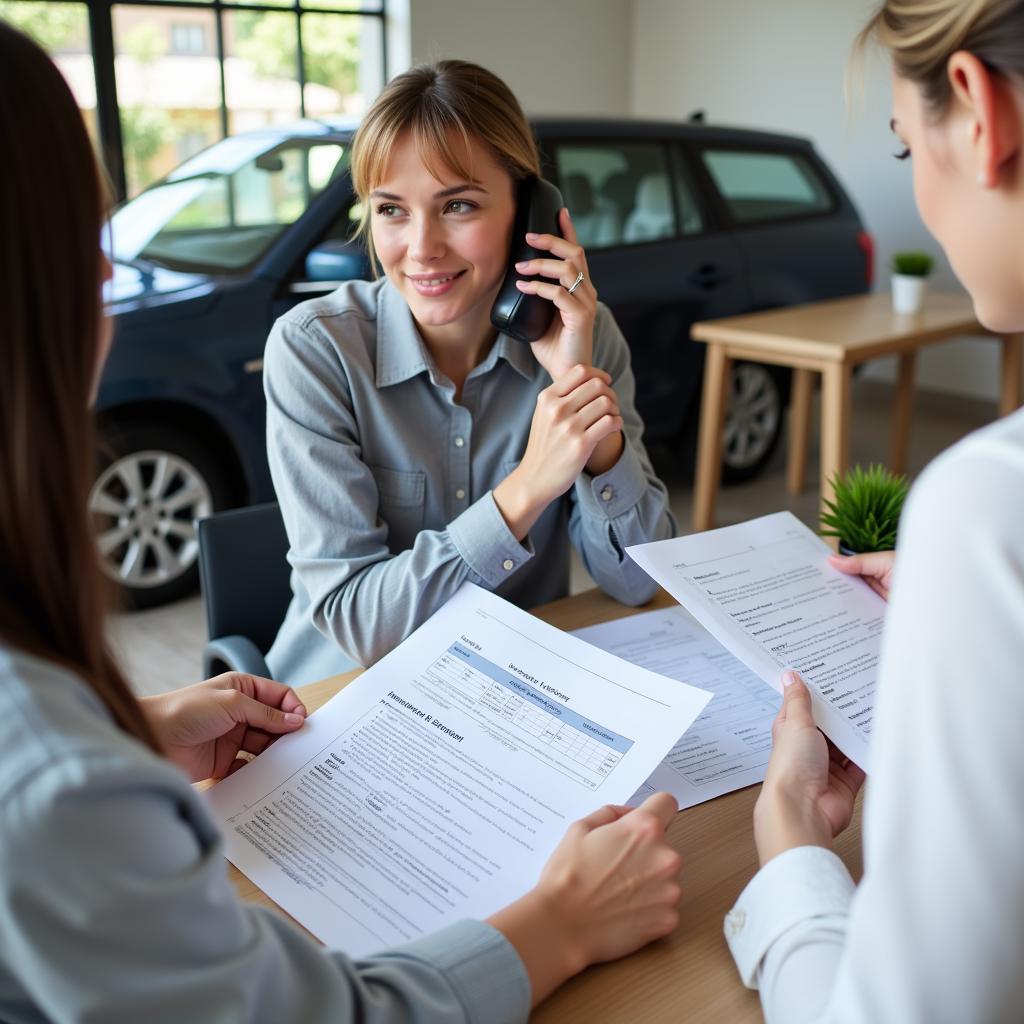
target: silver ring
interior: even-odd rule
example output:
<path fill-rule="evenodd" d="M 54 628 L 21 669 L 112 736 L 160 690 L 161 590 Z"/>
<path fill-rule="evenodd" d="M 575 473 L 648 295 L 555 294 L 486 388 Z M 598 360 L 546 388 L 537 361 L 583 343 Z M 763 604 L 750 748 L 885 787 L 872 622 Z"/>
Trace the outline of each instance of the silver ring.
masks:
<path fill-rule="evenodd" d="M 572 295 L 575 291 L 584 280 L 584 274 L 580 271 L 574 282 L 571 287 L 567 288 L 567 293 Z"/>

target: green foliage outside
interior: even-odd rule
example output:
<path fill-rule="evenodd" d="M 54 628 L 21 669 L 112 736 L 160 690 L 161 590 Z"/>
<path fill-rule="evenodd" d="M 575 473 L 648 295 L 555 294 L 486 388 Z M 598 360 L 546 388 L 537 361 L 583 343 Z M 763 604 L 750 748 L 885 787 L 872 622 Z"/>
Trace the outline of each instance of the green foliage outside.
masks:
<path fill-rule="evenodd" d="M 303 18 L 303 44 L 306 81 L 326 86 L 345 96 L 356 92 L 358 84 L 360 19 L 335 15 L 327 16 L 307 15 Z M 237 55 L 252 62 L 258 74 L 265 78 L 297 79 L 296 55 L 295 18 L 286 14 L 240 11 L 235 16 Z"/>
<path fill-rule="evenodd" d="M 135 194 L 152 181 L 155 175 L 149 164 L 171 138 L 171 121 L 167 111 L 154 104 L 145 105 L 121 106 L 120 111 L 126 174 L 130 195 Z M 158 26 L 147 22 L 141 22 L 122 34 L 118 40 L 118 50 L 138 62 L 144 76 L 166 52 L 165 36 Z M 148 87 L 144 90 L 149 94 L 153 90 Z"/>
<path fill-rule="evenodd" d="M 88 47 L 87 13 L 83 4 L 38 3 L 26 2 L 22 0 L 0 0 L 0 18 L 26 33 L 50 54 L 69 49 L 82 50 Z"/>
<path fill-rule="evenodd" d="M 821 516 L 821 535 L 835 537 L 847 547 L 856 552 L 886 551 L 895 549 L 899 519 L 903 504 L 910 485 L 904 476 L 896 476 L 884 467 L 872 464 L 866 471 L 858 466 L 841 478 L 833 478 L 834 498 L 825 501 L 826 509 Z"/>
<path fill-rule="evenodd" d="M 894 273 L 907 276 L 924 277 L 929 276 L 934 264 L 933 256 L 924 252 L 904 252 L 894 254 L 892 261 L 892 268 Z"/>
<path fill-rule="evenodd" d="M 148 166 L 170 138 L 171 124 L 167 113 L 156 107 L 133 106 L 120 108 L 122 136 L 124 147 L 126 177 L 129 183 L 129 193 L 135 194 L 152 181 L 154 175 Z"/>

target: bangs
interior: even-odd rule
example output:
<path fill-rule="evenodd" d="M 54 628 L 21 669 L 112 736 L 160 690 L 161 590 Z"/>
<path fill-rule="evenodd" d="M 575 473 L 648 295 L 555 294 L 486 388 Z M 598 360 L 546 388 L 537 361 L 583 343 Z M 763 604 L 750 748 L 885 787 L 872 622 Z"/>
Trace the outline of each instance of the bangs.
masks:
<path fill-rule="evenodd" d="M 431 175 L 441 183 L 446 172 L 461 180 L 474 181 L 471 138 L 470 132 L 462 122 L 437 109 L 422 108 L 416 110 L 409 124 L 405 125 L 398 121 L 380 127 L 373 146 L 365 152 L 365 159 L 360 162 L 354 185 L 358 195 L 365 197 L 383 181 L 395 146 L 405 131 L 409 131 L 418 157 Z"/>

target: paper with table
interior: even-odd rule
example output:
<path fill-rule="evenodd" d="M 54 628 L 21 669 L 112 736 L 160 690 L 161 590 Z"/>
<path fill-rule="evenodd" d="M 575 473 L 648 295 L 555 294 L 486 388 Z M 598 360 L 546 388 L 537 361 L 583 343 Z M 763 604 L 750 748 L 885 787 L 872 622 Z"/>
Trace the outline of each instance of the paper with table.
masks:
<path fill-rule="evenodd" d="M 257 760 L 209 791 L 209 801 L 224 830 L 228 860 L 322 940 L 355 956 L 405 942 L 460 918 L 487 916 L 529 890 L 569 823 L 605 803 L 625 803 L 710 700 L 710 695 L 614 658 L 468 583 L 407 640 L 316 712 L 299 732 L 282 738 Z"/>
<path fill-rule="evenodd" d="M 634 615 L 574 631 L 574 635 L 633 664 L 711 692 L 712 699 L 629 803 L 638 804 L 656 790 L 672 792 L 682 809 L 763 781 L 771 747 L 771 724 L 781 702 L 778 694 L 725 648 L 684 609 L 678 606 Z"/>
<path fill-rule="evenodd" d="M 867 771 L 885 602 L 860 579 L 842 574 L 828 564 L 829 547 L 789 512 L 780 512 L 741 524 L 695 535 L 627 548 L 629 555 L 699 620 L 712 634 L 764 680 L 781 692 L 781 674 L 786 667 L 798 670 L 810 687 L 816 723 L 842 751 Z"/>

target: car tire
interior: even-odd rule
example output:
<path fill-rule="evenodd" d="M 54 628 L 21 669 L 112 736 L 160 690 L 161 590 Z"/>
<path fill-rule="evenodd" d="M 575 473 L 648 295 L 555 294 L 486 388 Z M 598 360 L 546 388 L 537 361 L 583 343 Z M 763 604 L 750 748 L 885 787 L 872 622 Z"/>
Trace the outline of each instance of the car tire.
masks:
<path fill-rule="evenodd" d="M 122 606 L 139 609 L 157 606 L 195 591 L 198 583 L 198 543 L 194 521 L 229 505 L 230 495 L 223 467 L 195 438 L 178 430 L 140 421 L 110 425 L 102 434 L 96 476 L 88 498 L 103 572 L 119 586 Z"/>
<path fill-rule="evenodd" d="M 747 362 L 733 363 L 726 419 L 723 429 L 722 483 L 735 484 L 753 479 L 762 472 L 774 454 L 781 436 L 785 407 L 788 400 L 788 372 L 780 368 Z M 695 470 L 700 414 L 699 401 L 691 406 L 681 436 L 679 453 L 682 471 L 689 477 Z"/>
<path fill-rule="evenodd" d="M 786 400 L 786 372 L 780 368 L 752 362 L 737 362 L 733 364 L 723 433 L 722 480 L 727 484 L 743 482 L 754 478 L 762 472 L 774 454 L 782 433 Z"/>

